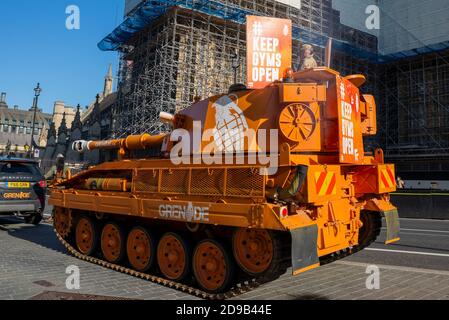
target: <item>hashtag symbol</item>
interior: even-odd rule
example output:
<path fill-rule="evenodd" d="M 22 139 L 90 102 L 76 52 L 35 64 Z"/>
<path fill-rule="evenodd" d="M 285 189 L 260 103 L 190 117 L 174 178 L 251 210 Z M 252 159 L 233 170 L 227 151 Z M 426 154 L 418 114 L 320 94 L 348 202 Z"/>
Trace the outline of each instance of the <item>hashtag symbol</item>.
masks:
<path fill-rule="evenodd" d="M 254 35 L 259 36 L 263 35 L 262 34 L 262 26 L 261 22 L 255 22 L 253 25 L 253 29 Z"/>

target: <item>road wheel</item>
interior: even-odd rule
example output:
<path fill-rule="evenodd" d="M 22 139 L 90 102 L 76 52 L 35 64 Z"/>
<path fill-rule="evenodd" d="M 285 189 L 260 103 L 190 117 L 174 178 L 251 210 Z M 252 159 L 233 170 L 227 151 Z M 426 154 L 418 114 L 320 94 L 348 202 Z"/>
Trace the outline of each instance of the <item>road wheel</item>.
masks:
<path fill-rule="evenodd" d="M 360 219 L 363 224 L 359 231 L 359 244 L 357 248 L 360 250 L 369 246 L 376 240 L 380 233 L 382 225 L 381 217 L 379 213 L 376 212 L 362 211 L 360 215 Z"/>
<path fill-rule="evenodd" d="M 233 235 L 233 251 L 236 261 L 240 268 L 250 275 L 255 276 L 261 275 L 267 271 L 273 263 L 274 251 L 275 250 L 272 235 L 272 233 L 267 230 L 259 230 L 238 228 Z"/>
<path fill-rule="evenodd" d="M 196 280 L 201 288 L 207 292 L 212 293 L 222 293 L 231 287 L 234 274 L 234 262 L 229 250 L 225 250 L 224 246 L 212 239 L 207 239 L 200 242 L 195 249 L 193 256 L 193 270 Z"/>
<path fill-rule="evenodd" d="M 127 254 L 129 262 L 134 269 L 140 272 L 145 272 L 149 270 L 152 266 L 155 260 L 155 239 L 149 234 L 147 230 L 142 227 L 136 227 L 131 230 L 128 236 L 127 243 Z"/>
<path fill-rule="evenodd" d="M 70 233 L 72 226 L 72 220 L 71 213 L 69 210 L 59 207 L 58 207 L 54 209 L 54 216 L 53 220 L 54 226 L 56 230 L 61 237 L 66 238 Z"/>
<path fill-rule="evenodd" d="M 86 216 L 82 216 L 78 221 L 76 226 L 75 237 L 75 241 L 78 249 L 82 254 L 90 256 L 95 252 L 98 245 L 98 233 L 97 226 L 95 222 L 92 218 Z"/>
<path fill-rule="evenodd" d="M 179 235 L 175 233 L 167 233 L 161 237 L 159 242 L 157 251 L 158 265 L 162 274 L 169 279 L 175 281 L 181 281 L 189 274 L 191 259 L 190 248 L 186 241 Z"/>
<path fill-rule="evenodd" d="M 29 216 L 25 217 L 25 222 L 28 224 L 39 225 L 42 220 L 42 214 L 38 212 L 36 212 Z"/>
<path fill-rule="evenodd" d="M 125 238 L 123 230 L 119 225 L 113 222 L 109 222 L 104 225 L 101 236 L 101 250 L 104 258 L 108 261 L 112 263 L 119 263 L 123 258 L 125 254 Z"/>

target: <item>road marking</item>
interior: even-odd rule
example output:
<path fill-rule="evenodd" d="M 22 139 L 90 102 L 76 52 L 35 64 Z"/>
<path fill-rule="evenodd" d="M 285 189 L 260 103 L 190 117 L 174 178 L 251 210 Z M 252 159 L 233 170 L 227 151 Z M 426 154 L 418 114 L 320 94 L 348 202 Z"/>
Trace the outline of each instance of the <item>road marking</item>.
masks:
<path fill-rule="evenodd" d="M 400 228 L 401 231 L 410 231 L 423 232 L 440 233 L 445 233 L 449 234 L 449 231 L 441 230 L 422 229 L 414 229 Z M 383 226 L 382 230 L 386 230 L 388 228 L 384 227 Z"/>
<path fill-rule="evenodd" d="M 426 232 L 443 233 L 448 233 L 449 235 L 449 231 L 438 230 L 434 230 L 418 229 L 409 229 L 401 228 L 401 230 L 407 231 L 411 231 Z"/>
<path fill-rule="evenodd" d="M 431 253 L 427 252 L 411 251 L 400 250 L 384 249 L 371 248 L 367 248 L 363 250 L 370 251 L 377 251 L 384 252 L 401 253 L 408 254 L 423 255 L 434 256 L 445 257 L 449 257 L 449 254 Z"/>
<path fill-rule="evenodd" d="M 416 232 L 402 231 L 401 230 L 400 235 L 414 235 L 424 237 L 422 236 L 431 237 L 449 237 L 449 234 L 444 234 L 428 233 Z"/>
<path fill-rule="evenodd" d="M 411 218 L 401 218 L 398 220 L 411 221 L 424 221 L 428 222 L 445 223 L 449 223 L 449 220 L 445 220 L 431 219 L 427 219 Z"/>

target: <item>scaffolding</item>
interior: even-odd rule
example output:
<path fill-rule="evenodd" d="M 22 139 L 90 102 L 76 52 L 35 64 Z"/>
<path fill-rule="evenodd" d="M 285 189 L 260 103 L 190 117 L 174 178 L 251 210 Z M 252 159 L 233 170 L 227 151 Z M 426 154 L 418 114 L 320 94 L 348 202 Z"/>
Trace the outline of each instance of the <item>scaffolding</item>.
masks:
<path fill-rule="evenodd" d="M 175 113 L 191 105 L 193 101 L 226 92 L 234 81 L 233 60 L 237 57 L 241 65 L 237 72 L 237 82 L 246 83 L 246 31 L 245 18 L 247 14 L 253 14 L 291 19 L 294 27 L 293 54 L 293 68 L 298 69 L 300 65 L 300 46 L 304 43 L 313 43 L 316 47 L 318 63 L 323 63 L 324 53 L 324 45 L 329 37 L 336 39 L 344 39 L 337 48 L 333 61 L 335 68 L 346 74 L 362 72 L 374 80 L 374 63 L 367 61 L 361 63 L 355 50 L 376 54 L 377 38 L 340 24 L 339 12 L 333 9 L 331 0 L 302 0 L 301 10 L 273 0 L 238 0 L 204 1 L 195 0 L 173 1 L 147 1 L 144 5 L 152 8 L 147 15 L 145 6 L 141 8 L 139 26 L 132 35 L 127 33 L 123 36 L 118 29 L 101 43 L 100 47 L 117 48 L 117 39 L 121 39 L 121 63 L 119 81 L 118 103 L 114 113 L 113 136 L 118 137 L 144 132 L 158 133 L 167 129 L 159 121 L 159 112 Z M 370 81 L 367 90 L 374 88 L 374 81 Z M 362 54 L 365 59 L 372 55 Z"/>
<path fill-rule="evenodd" d="M 449 158 L 449 50 L 441 52 L 436 52 L 401 60 L 380 66 L 379 71 L 380 83 L 383 85 L 379 87 L 380 112 L 379 124 L 382 128 L 380 139 L 387 152 L 387 156 L 398 160 L 410 158 Z"/>

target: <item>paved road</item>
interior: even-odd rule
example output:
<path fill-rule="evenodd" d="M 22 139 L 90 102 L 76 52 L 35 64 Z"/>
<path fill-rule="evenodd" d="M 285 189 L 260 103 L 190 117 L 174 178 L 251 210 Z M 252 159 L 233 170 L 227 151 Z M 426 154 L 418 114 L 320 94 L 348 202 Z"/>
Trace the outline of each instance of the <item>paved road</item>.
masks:
<path fill-rule="evenodd" d="M 381 240 L 385 239 L 385 227 L 380 237 L 371 247 L 346 260 L 350 261 L 383 264 L 388 265 L 410 267 L 449 271 L 449 221 L 431 220 L 401 219 L 401 241 L 391 245 L 384 245 Z"/>
<path fill-rule="evenodd" d="M 379 241 L 366 250 L 343 260 L 305 273 L 296 277 L 286 274 L 279 279 L 238 297 L 238 299 L 440 299 L 449 300 L 449 221 L 408 220 L 402 219 L 402 241 L 396 245 L 385 246 Z M 35 227 L 23 224 L 20 220 L 13 218 L 0 218 L 0 299 L 29 299 L 45 291 L 55 291 L 138 299 L 197 299 L 184 293 L 78 260 L 68 255 L 56 239 L 51 226 L 46 224 Z M 81 290 L 71 291 L 67 290 L 65 284 L 67 278 L 66 269 L 70 264 L 80 267 L 81 281 Z M 380 290 L 370 290 L 366 288 L 367 266 L 375 264 L 380 268 Z"/>

